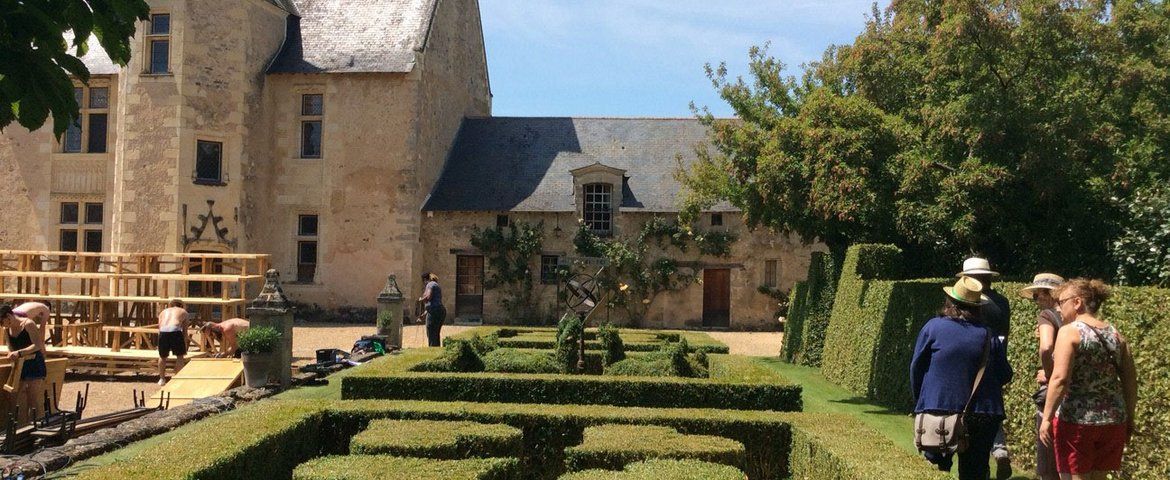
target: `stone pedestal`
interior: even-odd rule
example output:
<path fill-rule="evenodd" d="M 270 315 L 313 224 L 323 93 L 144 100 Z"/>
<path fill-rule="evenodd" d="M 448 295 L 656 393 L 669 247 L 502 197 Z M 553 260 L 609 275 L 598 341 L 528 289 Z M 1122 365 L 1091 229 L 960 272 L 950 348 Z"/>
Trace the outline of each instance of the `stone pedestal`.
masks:
<path fill-rule="evenodd" d="M 274 328 L 281 334 L 281 342 L 275 353 L 276 357 L 269 374 L 270 381 L 278 380 L 282 388 L 288 388 L 291 383 L 291 369 L 293 334 L 293 319 L 291 303 L 284 294 L 279 282 L 279 273 L 275 270 L 268 270 L 264 286 L 256 299 L 251 301 L 246 311 L 252 329 L 266 326 Z"/>
<path fill-rule="evenodd" d="M 403 295 L 396 283 L 396 275 L 390 274 L 386 286 L 379 294 L 377 298 L 377 315 L 376 322 L 378 335 L 389 337 L 387 347 L 395 347 L 402 348 L 403 302 Z"/>

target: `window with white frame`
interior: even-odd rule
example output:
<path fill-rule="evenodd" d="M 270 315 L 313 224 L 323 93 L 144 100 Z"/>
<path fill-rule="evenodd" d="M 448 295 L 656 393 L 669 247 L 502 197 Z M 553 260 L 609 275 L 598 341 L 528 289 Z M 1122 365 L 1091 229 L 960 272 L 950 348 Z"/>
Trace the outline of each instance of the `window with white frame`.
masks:
<path fill-rule="evenodd" d="M 587 228 L 592 232 L 598 235 L 607 236 L 612 233 L 612 185 L 607 183 L 592 183 L 583 186 L 584 195 L 583 214 L 583 220 Z"/>
<path fill-rule="evenodd" d="M 301 143 L 300 154 L 301 158 L 322 158 L 323 94 L 303 94 L 301 101 Z"/>
<path fill-rule="evenodd" d="M 74 86 L 74 95 L 79 108 L 79 116 L 68 126 L 61 143 L 61 152 L 66 153 L 106 153 L 107 147 L 110 91 L 108 86 L 95 86 L 90 87 L 80 86 Z"/>
<path fill-rule="evenodd" d="M 58 250 L 68 252 L 101 252 L 103 244 L 104 205 L 100 202 L 63 201 L 59 203 L 58 240 Z"/>
<path fill-rule="evenodd" d="M 145 69 L 146 73 L 158 75 L 171 73 L 170 64 L 170 44 L 171 22 L 170 14 L 164 13 L 151 14 L 147 27 L 146 44 L 147 53 Z"/>

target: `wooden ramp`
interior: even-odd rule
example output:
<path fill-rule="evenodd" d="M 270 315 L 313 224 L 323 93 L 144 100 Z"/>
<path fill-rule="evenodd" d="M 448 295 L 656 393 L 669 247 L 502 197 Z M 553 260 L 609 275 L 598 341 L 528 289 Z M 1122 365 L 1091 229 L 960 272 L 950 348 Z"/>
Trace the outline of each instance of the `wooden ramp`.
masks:
<path fill-rule="evenodd" d="M 243 384 L 243 365 L 238 359 L 223 359 L 197 358 L 190 361 L 158 392 L 151 398 L 156 403 L 164 394 L 170 394 L 170 407 L 180 406 L 191 402 L 196 399 L 215 395 Z"/>

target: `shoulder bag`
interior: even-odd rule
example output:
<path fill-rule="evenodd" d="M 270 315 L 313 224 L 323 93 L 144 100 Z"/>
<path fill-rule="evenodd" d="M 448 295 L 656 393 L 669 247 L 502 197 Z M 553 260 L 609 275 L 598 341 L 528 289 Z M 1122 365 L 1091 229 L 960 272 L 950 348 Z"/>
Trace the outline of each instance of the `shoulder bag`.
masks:
<path fill-rule="evenodd" d="M 982 380 L 988 363 L 991 343 L 991 335 L 989 330 L 984 343 L 984 349 L 981 364 L 975 379 L 967 402 L 962 412 L 956 413 L 933 413 L 925 412 L 916 414 L 914 422 L 914 440 L 918 451 L 931 451 L 945 455 L 964 452 L 970 443 L 964 418 L 970 408 L 975 393 Z"/>

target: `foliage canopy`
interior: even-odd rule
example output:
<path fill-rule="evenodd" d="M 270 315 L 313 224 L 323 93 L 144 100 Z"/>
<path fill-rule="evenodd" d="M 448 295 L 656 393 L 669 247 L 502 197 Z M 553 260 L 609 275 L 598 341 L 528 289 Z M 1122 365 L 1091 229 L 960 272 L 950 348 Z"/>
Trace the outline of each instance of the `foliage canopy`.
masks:
<path fill-rule="evenodd" d="M 738 119 L 717 120 L 705 109 L 695 111 L 712 129 L 712 148 L 698 147 L 699 162 L 679 171 L 690 213 L 724 198 L 744 211 L 749 224 L 821 239 L 833 247 L 859 242 L 893 242 L 928 264 L 914 266 L 917 274 L 949 273 L 967 253 L 987 254 L 1003 272 L 1024 272 L 1059 267 L 1067 274 L 1108 276 L 1116 271 L 1108 251 L 1110 243 L 1127 225 L 1126 205 L 1138 189 L 1170 178 L 1170 3 L 1139 0 L 1065 2 L 1052 0 L 907 0 L 874 12 L 853 44 L 828 47 L 821 60 L 805 66 L 801 78 L 785 75 L 785 65 L 762 48 L 751 48 L 748 78 L 728 79 L 726 66 L 707 67 L 709 77 Z"/>

